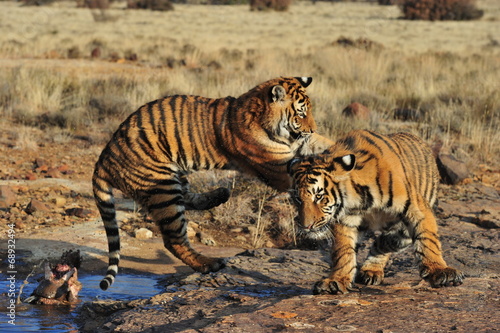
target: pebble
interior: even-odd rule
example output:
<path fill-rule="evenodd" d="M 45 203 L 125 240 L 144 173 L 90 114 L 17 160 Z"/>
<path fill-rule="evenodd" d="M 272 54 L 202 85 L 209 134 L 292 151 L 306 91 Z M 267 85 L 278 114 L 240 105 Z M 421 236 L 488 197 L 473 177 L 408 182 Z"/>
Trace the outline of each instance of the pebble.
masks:
<path fill-rule="evenodd" d="M 146 228 L 139 228 L 134 231 L 135 238 L 140 239 L 151 239 L 153 236 L 153 232 Z"/>
<path fill-rule="evenodd" d="M 61 207 L 65 206 L 65 205 L 67 201 L 65 198 L 61 197 L 54 197 L 56 198 L 52 198 L 51 201 L 57 207 Z"/>
<path fill-rule="evenodd" d="M 199 238 L 201 243 L 208 246 L 215 246 L 217 245 L 215 240 L 210 236 L 207 236 L 206 234 L 199 232 L 198 235 Z"/>
<path fill-rule="evenodd" d="M 8 208 L 8 207 L 13 205 L 17 201 L 17 197 L 13 190 L 8 186 L 4 185 L 0 185 L 0 209 L 3 208 Z"/>
<path fill-rule="evenodd" d="M 36 212 L 45 212 L 49 211 L 49 207 L 42 202 L 38 200 L 34 199 L 31 199 L 30 203 L 26 206 L 25 210 L 28 214 L 32 214 Z"/>
<path fill-rule="evenodd" d="M 71 216 L 75 216 L 81 218 L 85 218 L 90 216 L 94 213 L 91 210 L 78 207 L 76 208 L 72 208 L 68 209 L 65 211 L 67 215 Z"/>

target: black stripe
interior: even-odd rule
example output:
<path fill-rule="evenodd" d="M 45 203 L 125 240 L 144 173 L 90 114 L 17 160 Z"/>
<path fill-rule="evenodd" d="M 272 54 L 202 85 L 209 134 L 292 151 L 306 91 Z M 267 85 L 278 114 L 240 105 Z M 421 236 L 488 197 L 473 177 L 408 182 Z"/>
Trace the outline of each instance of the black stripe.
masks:
<path fill-rule="evenodd" d="M 107 213 L 103 211 L 99 210 L 103 221 L 110 221 L 114 220 L 116 216 L 116 212 L 114 211 L 111 213 Z"/>
<path fill-rule="evenodd" d="M 159 195 L 180 195 L 182 194 L 182 190 L 180 189 L 174 189 L 176 188 L 168 189 L 155 187 L 155 188 L 144 191 L 148 196 Z M 181 185 L 177 183 L 176 183 L 176 185 Z"/>
<path fill-rule="evenodd" d="M 355 150 L 356 146 L 356 138 L 353 136 L 348 136 L 338 141 L 341 142 L 342 142 L 348 150 Z"/>
<path fill-rule="evenodd" d="M 177 205 L 181 205 L 184 203 L 182 202 L 181 202 L 183 198 L 182 196 L 177 196 L 170 200 L 163 201 L 155 204 L 148 205 L 148 210 L 150 211 L 158 209 L 163 209 L 169 206 L 179 204 Z"/>
<path fill-rule="evenodd" d="M 109 263 L 110 267 L 112 265 L 118 265 L 119 263 L 119 259 L 117 258 L 109 258 Z M 115 271 L 113 270 L 108 270 L 107 274 L 110 274 L 110 271 L 113 272 Z M 115 274 L 111 274 L 111 275 L 116 276 Z"/>
<path fill-rule="evenodd" d="M 171 103 L 172 110 L 177 119 L 176 120 L 176 125 L 174 129 L 174 138 L 175 136 L 178 152 L 176 158 L 176 162 L 180 165 L 184 165 L 184 163 L 187 159 L 186 152 L 184 148 L 183 137 L 182 133 L 183 119 L 183 110 L 185 106 L 186 102 L 186 96 L 176 96 L 176 99 L 172 99 Z M 178 108 L 176 108 L 176 103 L 177 99 L 182 100 Z"/>
<path fill-rule="evenodd" d="M 381 155 L 383 155 L 383 151 L 381 147 L 373 140 L 368 136 L 364 135 L 359 135 L 372 146 L 378 149 Z M 373 133 L 371 132 L 367 132 L 369 133 L 373 135 Z"/>
<path fill-rule="evenodd" d="M 158 100 L 153 103 L 148 103 L 147 106 L 147 110 L 149 117 L 149 128 L 151 128 L 155 134 L 156 137 L 157 135 L 157 129 L 156 118 L 154 112 L 154 105 L 156 105 L 161 104 L 161 100 Z"/>
<path fill-rule="evenodd" d="M 114 242 L 108 242 L 108 250 L 111 254 L 111 252 L 116 252 L 120 251 L 120 242 L 118 241 Z M 119 260 L 116 258 L 110 258 L 110 264 L 114 264 L 113 263 L 117 265 Z"/>
<path fill-rule="evenodd" d="M 119 234 L 119 229 L 116 227 L 115 226 L 108 228 L 109 227 L 105 227 L 105 230 L 108 237 L 118 236 Z"/>
<path fill-rule="evenodd" d="M 114 209 L 115 207 L 113 201 L 109 200 L 106 201 L 101 199 L 100 197 L 96 196 L 95 198 L 98 205 L 103 208 L 110 209 Z"/>
<path fill-rule="evenodd" d="M 168 226 L 166 225 L 168 225 L 182 217 L 184 215 L 184 211 L 179 211 L 181 212 L 177 212 L 174 216 L 163 218 L 158 221 L 157 222 L 160 227 Z M 162 232 L 163 232 L 163 228 L 162 228 Z"/>
<path fill-rule="evenodd" d="M 372 207 L 374 200 L 369 187 L 367 186 L 360 185 L 351 180 L 352 185 L 356 192 L 360 195 L 362 202 L 361 209 L 365 210 L 371 207 Z"/>
<path fill-rule="evenodd" d="M 391 151 L 397 155 L 399 155 L 396 151 L 394 147 L 392 146 L 391 142 L 387 140 L 387 138 L 374 132 L 370 131 L 367 132 L 369 133 L 380 140 L 384 142 Z M 393 142 L 394 142 L 394 140 L 390 140 Z M 382 154 L 382 151 L 381 152 Z"/>
<path fill-rule="evenodd" d="M 392 172 L 390 171 L 388 172 L 389 176 L 388 187 L 388 192 L 389 198 L 387 202 L 386 207 L 392 207 L 393 203 L 394 194 L 393 189 L 393 183 Z"/>

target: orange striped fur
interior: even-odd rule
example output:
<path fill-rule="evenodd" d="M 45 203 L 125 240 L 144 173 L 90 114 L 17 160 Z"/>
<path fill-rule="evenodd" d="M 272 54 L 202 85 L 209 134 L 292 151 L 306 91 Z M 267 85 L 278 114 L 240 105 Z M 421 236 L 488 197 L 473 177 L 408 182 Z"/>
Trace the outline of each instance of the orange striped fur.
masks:
<path fill-rule="evenodd" d="M 296 200 L 299 212 L 298 219 L 302 235 L 315 239 L 333 237 L 332 258 L 332 270 L 329 277 L 316 283 L 313 293 L 346 293 L 352 288 L 356 273 L 356 244 L 366 230 L 381 231 L 370 250 L 370 254 L 360 269 L 358 279 L 365 284 L 380 284 L 384 277 L 384 268 L 392 252 L 396 252 L 413 244 L 420 267 L 420 275 L 436 287 L 462 284 L 463 274 L 447 265 L 442 256 L 441 246 L 438 236 L 436 220 L 431 209 L 436 201 L 438 180 L 438 172 L 432 152 L 422 140 L 408 133 L 399 133 L 386 136 L 368 131 L 357 130 L 351 132 L 321 154 L 298 159 L 291 162 L 289 168 L 294 181 L 292 194 Z"/>
<path fill-rule="evenodd" d="M 119 127 L 103 151 L 95 167 L 93 178 L 94 196 L 103 221 L 108 239 L 109 253 L 109 265 L 107 273 L 100 285 L 104 291 L 112 284 L 117 273 L 120 255 L 120 240 L 112 189 L 117 188 L 137 201 L 160 227 L 165 247 L 186 264 L 200 272 L 218 271 L 224 265 L 223 260 L 204 256 L 192 249 L 186 236 L 186 221 L 184 213 L 187 209 L 208 209 L 226 202 L 229 197 L 229 189 L 221 188 L 205 193 L 191 193 L 186 176 L 191 171 L 213 169 L 236 169 L 258 177 L 277 190 L 288 190 L 291 185 L 291 179 L 287 172 L 287 164 L 293 157 L 325 149 L 331 142 L 314 133 L 316 125 L 312 115 L 311 103 L 304 89 L 311 83 L 312 77 L 298 78 L 289 77 L 270 80 L 259 85 L 237 98 L 229 97 L 214 99 L 197 96 L 178 95 L 166 97 L 146 104 L 130 115 Z"/>

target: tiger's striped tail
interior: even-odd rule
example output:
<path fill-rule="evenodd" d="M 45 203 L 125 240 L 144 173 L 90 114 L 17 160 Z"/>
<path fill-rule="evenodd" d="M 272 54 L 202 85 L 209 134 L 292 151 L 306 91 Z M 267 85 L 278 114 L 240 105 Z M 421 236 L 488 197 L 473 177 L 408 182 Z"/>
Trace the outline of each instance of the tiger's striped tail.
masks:
<path fill-rule="evenodd" d="M 94 195 L 98 209 L 102 218 L 104 225 L 108 241 L 109 259 L 108 269 L 105 276 L 100 283 L 100 288 L 103 290 L 107 290 L 112 284 L 118 272 L 118 266 L 120 259 L 120 245 L 119 230 L 116 218 L 116 214 L 114 198 L 112 188 L 109 183 L 95 175 L 94 174 L 93 183 L 93 187 Z"/>

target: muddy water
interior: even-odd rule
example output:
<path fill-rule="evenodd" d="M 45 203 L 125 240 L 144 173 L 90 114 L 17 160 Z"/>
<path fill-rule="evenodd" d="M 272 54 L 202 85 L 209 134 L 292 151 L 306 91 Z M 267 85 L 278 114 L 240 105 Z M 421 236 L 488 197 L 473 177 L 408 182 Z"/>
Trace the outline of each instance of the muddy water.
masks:
<path fill-rule="evenodd" d="M 120 283 L 113 286 L 105 292 L 99 289 L 100 275 L 87 275 L 83 274 L 79 277 L 79 281 L 84 285 L 79 295 L 80 302 L 72 306 L 59 306 L 22 304 L 16 305 L 15 321 L 15 325 L 9 324 L 6 309 L 9 301 L 7 293 L 9 288 L 6 274 L 0 274 L 0 332 L 35 332 L 39 331 L 54 332 L 79 332 L 75 322 L 77 310 L 84 302 L 109 299 L 118 300 L 132 300 L 146 297 L 150 297 L 162 291 L 156 278 L 152 276 L 142 275 L 120 274 Z M 30 283 L 24 287 L 21 299 L 24 299 L 30 295 L 37 285 L 36 277 L 29 278 Z M 16 288 L 16 298 L 18 293 L 22 281 L 18 281 Z"/>

